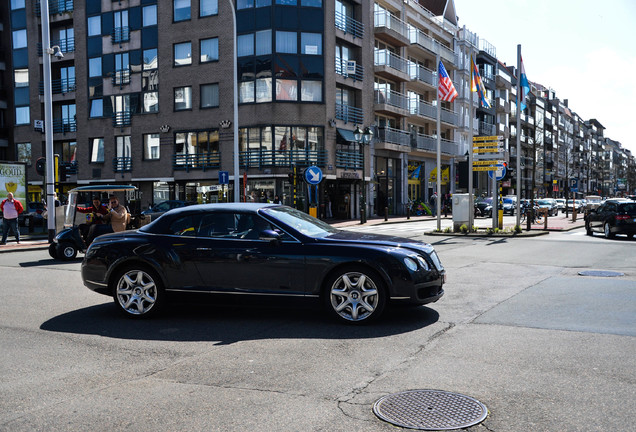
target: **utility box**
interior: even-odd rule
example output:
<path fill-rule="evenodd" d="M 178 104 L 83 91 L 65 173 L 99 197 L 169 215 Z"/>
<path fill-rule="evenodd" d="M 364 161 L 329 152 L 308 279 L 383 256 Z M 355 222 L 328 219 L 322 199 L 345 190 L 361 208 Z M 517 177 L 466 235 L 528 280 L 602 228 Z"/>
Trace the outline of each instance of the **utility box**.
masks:
<path fill-rule="evenodd" d="M 470 204 L 469 194 L 453 194 L 452 199 L 452 205 L 453 227 L 454 231 L 458 232 L 461 226 L 465 224 L 470 230 L 469 221 L 470 223 L 470 213 L 471 209 L 469 208 Z"/>

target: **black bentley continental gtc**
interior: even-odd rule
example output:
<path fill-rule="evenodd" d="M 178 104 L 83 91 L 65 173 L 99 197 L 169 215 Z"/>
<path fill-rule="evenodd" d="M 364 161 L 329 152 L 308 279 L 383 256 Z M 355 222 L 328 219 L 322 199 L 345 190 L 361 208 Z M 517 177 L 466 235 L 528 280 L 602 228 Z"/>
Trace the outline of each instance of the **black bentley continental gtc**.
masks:
<path fill-rule="evenodd" d="M 424 304 L 437 301 L 444 293 L 445 271 L 432 245 L 403 238 L 339 230 L 302 212 L 286 206 L 270 204 L 230 203 L 197 205 L 172 210 L 138 230 L 105 235 L 96 238 L 87 251 L 82 264 L 83 283 L 93 291 L 113 297 L 116 305 L 127 316 L 140 318 L 154 315 L 170 301 L 169 293 L 180 292 L 274 296 L 293 296 L 320 300 L 337 319 L 349 323 L 363 323 L 376 319 L 390 303 Z"/>

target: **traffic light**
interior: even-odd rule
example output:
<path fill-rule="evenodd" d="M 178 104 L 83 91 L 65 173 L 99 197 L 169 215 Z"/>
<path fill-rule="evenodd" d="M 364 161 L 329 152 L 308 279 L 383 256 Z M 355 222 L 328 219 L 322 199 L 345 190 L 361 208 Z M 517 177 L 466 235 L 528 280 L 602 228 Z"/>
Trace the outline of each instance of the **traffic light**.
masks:
<path fill-rule="evenodd" d="M 294 174 L 295 173 L 292 172 L 288 173 L 288 178 L 289 182 L 293 184 L 294 182 Z"/>
<path fill-rule="evenodd" d="M 45 157 L 41 157 L 37 159 L 35 168 L 37 174 L 44 176 L 45 174 L 46 161 Z"/>
<path fill-rule="evenodd" d="M 60 163 L 59 166 L 58 170 L 59 176 L 59 181 L 62 182 L 66 182 L 67 180 L 67 165 L 63 163 Z"/>
<path fill-rule="evenodd" d="M 511 179 L 511 171 L 508 163 L 507 162 L 503 162 L 503 166 L 505 170 L 505 173 L 502 179 L 502 181 L 507 181 Z"/>

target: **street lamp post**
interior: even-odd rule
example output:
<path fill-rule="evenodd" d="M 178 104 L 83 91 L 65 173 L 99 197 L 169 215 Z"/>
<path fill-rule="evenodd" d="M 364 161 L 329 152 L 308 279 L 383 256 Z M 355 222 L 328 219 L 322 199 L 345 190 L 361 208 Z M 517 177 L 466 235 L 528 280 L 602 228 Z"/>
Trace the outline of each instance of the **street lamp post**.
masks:
<path fill-rule="evenodd" d="M 365 127 L 364 131 L 358 126 L 354 132 L 354 140 L 362 146 L 362 195 L 360 209 L 360 223 L 364 225 L 367 221 L 367 201 L 366 196 L 367 192 L 366 177 L 366 164 L 364 147 L 370 143 L 373 137 L 373 132 L 369 127 Z"/>
<path fill-rule="evenodd" d="M 239 164 L 239 149 L 238 126 L 238 85 L 237 62 L 237 33 L 236 14 L 234 2 L 232 0 L 228 0 L 232 14 L 233 34 L 233 153 L 234 193 L 233 192 L 234 202 L 240 202 L 240 187 Z"/>

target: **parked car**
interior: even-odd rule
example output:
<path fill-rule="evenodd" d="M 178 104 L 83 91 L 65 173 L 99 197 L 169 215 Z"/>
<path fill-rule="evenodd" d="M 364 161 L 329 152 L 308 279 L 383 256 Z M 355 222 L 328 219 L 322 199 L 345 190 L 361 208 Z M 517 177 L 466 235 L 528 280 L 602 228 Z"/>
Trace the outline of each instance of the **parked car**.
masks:
<path fill-rule="evenodd" d="M 543 198 L 545 199 L 541 199 L 535 200 L 535 201 L 538 206 L 540 210 L 542 210 L 546 211 L 549 216 L 554 216 L 558 215 L 558 210 L 557 205 L 555 199 L 547 198 Z"/>
<path fill-rule="evenodd" d="M 575 206 L 577 213 L 582 213 L 585 209 L 585 205 L 583 201 L 584 200 L 576 199 L 574 201 L 570 199 L 568 200 L 567 201 L 567 207 L 568 211 L 572 211 L 572 210 Z"/>
<path fill-rule="evenodd" d="M 561 198 L 558 198 L 554 200 L 556 201 L 558 210 L 559 210 L 564 213 L 565 213 L 566 209 L 566 200 Z"/>
<path fill-rule="evenodd" d="M 185 207 L 196 203 L 187 201 L 179 200 L 166 200 L 155 205 L 151 208 L 142 212 L 143 215 L 150 216 L 153 221 L 168 211 L 177 208 Z"/>
<path fill-rule="evenodd" d="M 320 300 L 332 315 L 340 321 L 357 324 L 376 319 L 388 303 L 424 304 L 434 302 L 442 297 L 446 273 L 433 247 L 420 241 L 368 233 L 359 233 L 340 230 L 303 212 L 286 206 L 263 203 L 198 204 L 174 210 L 138 230 L 105 235 L 96 238 L 87 251 L 81 267 L 83 282 L 90 290 L 113 297 L 116 307 L 127 316 L 137 318 L 150 316 L 158 312 L 171 299 L 166 294 L 179 292 L 300 297 L 310 300 Z"/>
<path fill-rule="evenodd" d="M 516 210 L 516 201 L 510 198 L 503 198 L 503 208 L 504 214 L 514 215 Z"/>
<path fill-rule="evenodd" d="M 595 195 L 587 195 L 585 198 L 586 202 L 585 211 L 586 214 L 593 210 L 597 209 L 601 204 L 602 202 L 602 197 Z"/>
<path fill-rule="evenodd" d="M 492 197 L 486 197 L 484 198 L 479 198 L 474 202 L 475 210 L 475 215 L 487 217 L 492 217 Z"/>
<path fill-rule="evenodd" d="M 596 209 L 592 209 L 585 217 L 585 225 L 587 234 L 592 236 L 594 232 L 602 232 L 606 238 L 612 238 L 617 234 L 625 234 L 631 238 L 636 234 L 636 202 L 630 200 L 614 199 L 610 199 Z"/>

